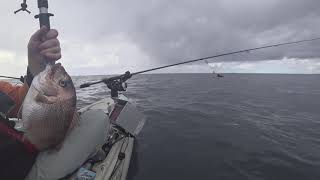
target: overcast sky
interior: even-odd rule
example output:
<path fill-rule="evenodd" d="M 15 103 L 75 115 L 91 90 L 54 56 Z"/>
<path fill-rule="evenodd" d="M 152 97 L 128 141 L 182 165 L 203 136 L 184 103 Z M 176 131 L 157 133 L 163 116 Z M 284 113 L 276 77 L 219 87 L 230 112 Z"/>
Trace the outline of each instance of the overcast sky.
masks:
<path fill-rule="evenodd" d="M 52 26 L 60 31 L 63 57 L 61 61 L 71 75 L 106 74 L 122 73 L 127 70 L 136 71 L 160 65 L 164 65 L 190 59 L 281 42 L 320 37 L 320 0 L 314 0 L 119 0 L 53 0 L 49 0 L 50 11 L 56 15 L 51 20 Z M 210 60 L 210 67 L 203 62 L 169 69 L 160 72 L 209 72 L 213 70 L 218 72 L 253 73 L 320 73 L 320 41 L 246 53 Z M 25 73 L 27 52 L 26 48 L 29 37 L 38 27 L 38 21 L 32 18 L 38 12 L 36 0 L 27 0 L 29 8 L 32 12 L 31 16 L 24 12 L 14 15 L 13 11 L 18 9 L 22 0 L 0 0 L 0 72 L 4 75 L 20 75 Z"/>

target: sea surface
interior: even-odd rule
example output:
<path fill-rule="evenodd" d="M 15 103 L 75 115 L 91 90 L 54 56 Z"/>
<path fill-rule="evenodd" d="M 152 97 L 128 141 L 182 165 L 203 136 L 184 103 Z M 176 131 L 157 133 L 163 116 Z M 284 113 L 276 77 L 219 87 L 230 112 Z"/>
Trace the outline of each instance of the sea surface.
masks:
<path fill-rule="evenodd" d="M 137 138 L 128 177 L 129 180 L 258 180 L 320 180 L 320 75 L 288 75 L 226 74 L 224 78 L 217 78 L 210 74 L 162 74 L 160 75 L 139 75 L 128 80 L 128 90 L 124 94 L 129 97 L 146 116 L 147 121 L 141 133 Z M 102 84 L 85 89 L 77 90 L 80 107 L 92 103 L 109 95 L 109 90 Z M 88 76 L 86 77 L 74 77 L 75 83 L 78 87 L 82 82 L 97 80 L 102 76 Z"/>

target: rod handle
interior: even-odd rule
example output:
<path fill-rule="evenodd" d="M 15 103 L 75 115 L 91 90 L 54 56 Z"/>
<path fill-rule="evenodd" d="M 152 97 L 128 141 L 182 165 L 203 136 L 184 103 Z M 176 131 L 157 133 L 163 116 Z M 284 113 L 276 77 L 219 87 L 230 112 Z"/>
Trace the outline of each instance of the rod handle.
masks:
<path fill-rule="evenodd" d="M 40 13 L 40 14 L 35 16 L 35 18 L 39 19 L 40 27 L 41 28 L 42 26 L 46 26 L 49 30 L 50 28 L 50 17 L 55 15 L 51 14 L 52 13 Z"/>

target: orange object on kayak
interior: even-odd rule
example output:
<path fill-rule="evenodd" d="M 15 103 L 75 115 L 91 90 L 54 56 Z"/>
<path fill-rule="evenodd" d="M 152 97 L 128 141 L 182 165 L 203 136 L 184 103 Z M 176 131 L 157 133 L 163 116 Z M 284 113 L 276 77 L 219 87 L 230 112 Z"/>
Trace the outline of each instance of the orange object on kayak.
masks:
<path fill-rule="evenodd" d="M 12 85 L 11 83 L 3 81 L 0 81 L 0 91 L 8 95 L 15 103 L 15 105 L 13 109 L 9 112 L 8 117 L 12 118 L 16 118 L 21 105 L 27 93 L 29 88 L 26 82 L 22 85 Z"/>

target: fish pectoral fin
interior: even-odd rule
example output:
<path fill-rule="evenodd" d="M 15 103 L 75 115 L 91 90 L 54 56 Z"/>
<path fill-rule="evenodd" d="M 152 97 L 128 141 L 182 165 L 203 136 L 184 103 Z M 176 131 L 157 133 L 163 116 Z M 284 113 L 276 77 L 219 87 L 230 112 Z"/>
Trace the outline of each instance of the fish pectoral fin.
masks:
<path fill-rule="evenodd" d="M 42 94 L 38 94 L 35 98 L 35 101 L 38 102 L 48 104 L 52 104 L 56 102 L 57 101 L 57 97 L 53 96 L 47 96 Z"/>

